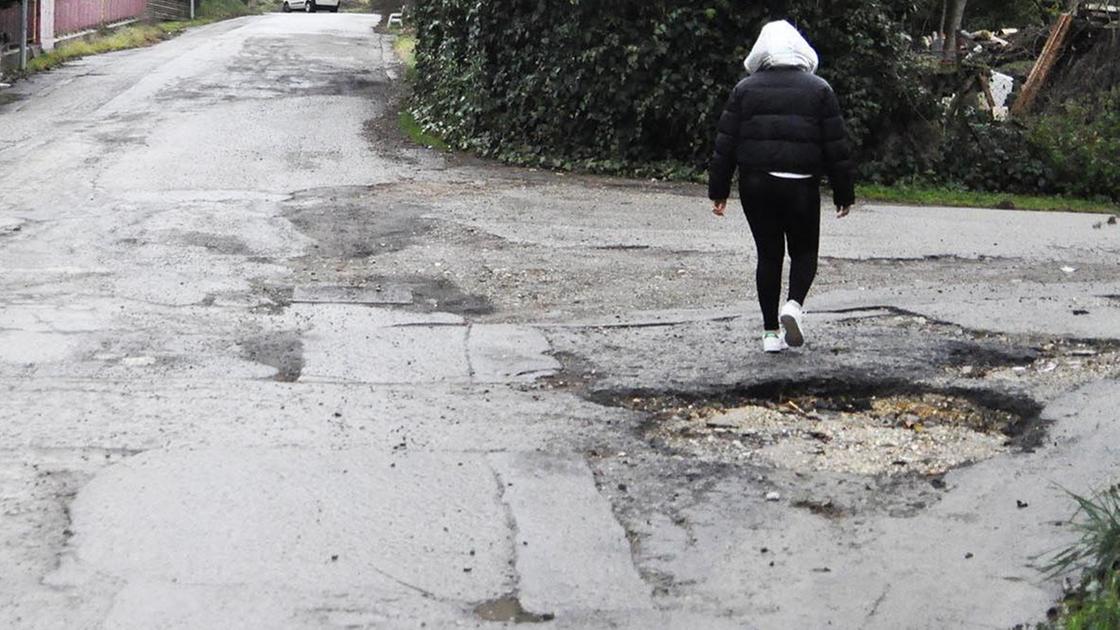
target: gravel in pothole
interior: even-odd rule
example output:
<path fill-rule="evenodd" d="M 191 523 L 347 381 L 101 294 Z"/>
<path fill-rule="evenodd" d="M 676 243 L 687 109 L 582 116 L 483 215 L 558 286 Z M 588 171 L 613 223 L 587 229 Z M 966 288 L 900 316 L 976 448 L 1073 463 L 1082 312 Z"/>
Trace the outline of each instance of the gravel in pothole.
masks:
<path fill-rule="evenodd" d="M 959 466 L 993 457 L 1010 449 L 1009 437 L 1022 418 L 1012 413 L 987 408 L 960 397 L 929 393 L 868 398 L 856 404 L 807 396 L 778 402 L 754 400 L 731 404 L 676 404 L 667 400 L 634 398 L 626 406 L 654 413 L 648 436 L 674 449 L 705 460 L 752 463 L 807 472 L 826 471 L 871 475 L 915 473 L 933 476 Z"/>

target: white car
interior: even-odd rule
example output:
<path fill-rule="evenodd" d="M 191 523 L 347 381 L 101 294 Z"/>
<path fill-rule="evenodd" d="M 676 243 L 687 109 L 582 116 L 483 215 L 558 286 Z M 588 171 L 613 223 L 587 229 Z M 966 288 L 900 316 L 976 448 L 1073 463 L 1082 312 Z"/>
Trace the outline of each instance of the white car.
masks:
<path fill-rule="evenodd" d="M 341 0 L 284 0 L 282 8 L 283 12 L 290 12 L 294 10 L 301 10 L 309 13 L 313 13 L 320 9 L 336 13 L 339 9 Z"/>

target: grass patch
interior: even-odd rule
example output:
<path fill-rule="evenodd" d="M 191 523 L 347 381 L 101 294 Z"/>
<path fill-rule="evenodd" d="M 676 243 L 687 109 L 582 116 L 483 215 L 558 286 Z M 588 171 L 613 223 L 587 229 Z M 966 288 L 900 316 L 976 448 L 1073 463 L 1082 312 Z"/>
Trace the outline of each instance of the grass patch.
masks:
<path fill-rule="evenodd" d="M 431 133 L 423 128 L 408 109 L 404 109 L 399 113 L 398 120 L 400 130 L 415 144 L 440 151 L 445 152 L 450 150 L 449 146 L 439 137 Z M 400 29 L 395 27 L 390 30 L 396 37 L 393 43 L 393 47 L 405 69 L 406 80 L 411 83 L 415 76 L 415 50 L 417 41 L 414 32 L 407 29 Z"/>
<path fill-rule="evenodd" d="M 1120 627 L 1120 577 L 1114 572 L 1107 583 L 1098 590 L 1080 601 L 1077 607 L 1060 620 L 1058 627 L 1064 630 L 1114 630 Z"/>
<path fill-rule="evenodd" d="M 1082 199 L 1057 196 L 1025 195 L 969 191 L 955 188 L 906 185 L 887 186 L 867 184 L 856 187 L 858 199 L 916 205 L 994 208 L 1046 211 L 1064 211 L 1090 213 L 1117 213 L 1120 209 L 1116 203 L 1102 199 Z"/>
<path fill-rule="evenodd" d="M 417 42 L 415 35 L 406 31 L 397 32 L 396 38 L 393 44 L 393 48 L 403 64 L 409 72 L 414 71 L 416 63 L 415 54 L 415 50 Z"/>
<path fill-rule="evenodd" d="M 1075 569 L 1083 570 L 1097 577 L 1120 568 L 1120 483 L 1090 497 L 1085 497 L 1070 493 L 1077 505 L 1074 521 L 1074 526 L 1080 537 L 1073 545 L 1055 555 L 1045 568 L 1049 574 L 1055 575 Z"/>
<path fill-rule="evenodd" d="M 411 113 L 407 109 L 400 112 L 398 119 L 401 131 L 413 142 L 419 145 L 445 152 L 449 150 L 448 146 L 441 138 L 428 132 L 419 124 Z"/>
<path fill-rule="evenodd" d="M 97 54 L 149 46 L 179 34 L 187 28 L 256 13 L 240 0 L 203 0 L 193 21 L 173 21 L 150 24 L 134 24 L 110 31 L 106 30 L 94 36 L 61 43 L 52 51 L 36 56 L 28 62 L 28 73 L 52 69 L 68 61 Z"/>
<path fill-rule="evenodd" d="M 1075 543 L 1055 555 L 1044 568 L 1052 577 L 1074 570 L 1082 571 L 1083 575 L 1080 586 L 1067 596 L 1061 607 L 1059 618 L 1052 623 L 1040 627 L 1058 630 L 1113 630 L 1120 627 L 1120 485 L 1114 485 L 1088 498 L 1070 493 L 1078 507 L 1072 522 L 1079 536 Z"/>
<path fill-rule="evenodd" d="M 45 54 L 37 56 L 28 62 L 28 72 L 34 72 L 51 69 L 67 61 L 91 55 L 152 45 L 166 38 L 169 34 L 158 26 L 152 25 L 135 25 L 121 28 L 111 33 L 87 39 L 68 42 Z"/>

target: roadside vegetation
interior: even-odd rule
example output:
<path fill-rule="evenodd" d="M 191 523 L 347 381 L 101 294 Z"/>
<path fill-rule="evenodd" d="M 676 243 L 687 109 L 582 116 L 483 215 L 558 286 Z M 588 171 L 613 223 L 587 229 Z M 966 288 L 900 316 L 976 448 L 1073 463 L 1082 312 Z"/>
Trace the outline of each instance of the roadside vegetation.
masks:
<path fill-rule="evenodd" d="M 398 124 L 401 132 L 415 144 L 439 151 L 447 151 L 451 148 L 442 138 L 426 129 L 418 122 L 410 109 L 405 108 L 399 113 Z M 415 80 L 416 64 L 415 51 L 417 43 L 414 29 L 393 26 L 388 30 L 396 36 L 393 47 L 405 70 L 405 78 L 410 84 Z"/>
<path fill-rule="evenodd" d="M 760 25 L 774 16 L 766 4 L 698 3 L 686 0 L 625 0 L 604 8 L 598 4 L 545 0 L 537 12 L 518 11 L 516 0 L 498 0 L 481 4 L 467 0 L 420 0 L 408 17 L 417 34 L 413 98 L 409 110 L 418 126 L 455 148 L 521 166 L 702 182 L 717 117 L 727 93 L 743 72 L 741 64 Z M 979 109 L 976 77 L 994 70 L 1014 74 L 1020 86 L 1063 3 L 1056 0 L 969 0 L 965 26 L 975 30 L 1016 26 L 1023 34 L 1012 55 L 967 54 L 951 62 L 920 52 L 918 40 L 937 29 L 945 7 L 944 0 L 839 0 L 829 5 L 805 1 L 788 2 L 784 16 L 806 27 L 823 60 L 820 73 L 835 87 L 845 109 L 868 199 L 939 205 L 1001 205 L 1044 210 L 1113 211 L 1120 200 L 1120 86 L 1111 61 L 1120 50 L 1115 38 L 1091 37 L 1091 30 L 1079 30 L 1076 52 L 1060 64 L 1050 93 L 1031 114 L 1004 122 Z"/>
<path fill-rule="evenodd" d="M 1120 213 L 1120 206 L 1105 198 L 1092 199 L 1072 198 L 1055 195 L 1029 195 L 985 192 L 946 186 L 922 186 L 899 183 L 894 185 L 870 184 L 857 186 L 857 198 L 862 200 L 895 203 L 905 205 L 988 208 L 1045 211 L 1059 211 L 1112 214 Z"/>
<path fill-rule="evenodd" d="M 88 38 L 61 43 L 52 51 L 32 58 L 28 63 L 28 73 L 52 69 L 67 61 L 92 55 L 152 45 L 166 38 L 170 34 L 158 25 L 140 24 L 119 28 L 114 31 Z"/>
<path fill-rule="evenodd" d="M 1120 485 L 1114 485 L 1090 497 L 1071 495 L 1078 506 L 1073 522 L 1079 535 L 1078 540 L 1068 548 L 1055 555 L 1046 568 L 1050 574 L 1056 576 L 1075 571 L 1082 571 L 1081 581 L 1060 606 L 1057 620 L 1042 626 L 1047 630 L 1113 630 L 1120 627 Z"/>
<path fill-rule="evenodd" d="M 103 30 L 94 35 L 60 43 L 54 50 L 37 56 L 28 62 L 28 73 L 52 69 L 68 61 L 92 55 L 141 47 L 149 46 L 179 34 L 188 28 L 258 12 L 239 0 L 202 0 L 195 20 L 160 22 L 151 24 L 139 23 L 110 30 Z"/>
<path fill-rule="evenodd" d="M 374 10 L 373 5 L 369 0 L 342 0 L 340 7 L 340 11 L 347 13 L 361 13 L 365 14 L 378 12 Z"/>

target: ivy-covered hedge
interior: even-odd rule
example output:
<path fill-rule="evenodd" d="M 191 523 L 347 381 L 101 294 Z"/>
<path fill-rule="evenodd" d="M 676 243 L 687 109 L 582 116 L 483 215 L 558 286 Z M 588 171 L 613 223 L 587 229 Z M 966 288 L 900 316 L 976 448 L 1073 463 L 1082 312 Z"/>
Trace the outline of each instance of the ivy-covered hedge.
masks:
<path fill-rule="evenodd" d="M 649 173 L 704 168 L 710 152 L 715 119 L 733 85 L 745 74 L 741 64 L 762 24 L 773 19 L 788 19 L 800 27 L 821 54 L 821 75 L 832 83 L 845 109 L 854 140 L 865 156 L 873 155 L 890 133 L 929 112 L 933 100 L 919 86 L 905 39 L 896 26 L 912 6 L 911 0 L 846 0 L 786 2 L 744 2 L 732 0 L 617 0 L 607 3 L 590 0 L 418 0 L 412 16 L 418 32 L 414 115 L 453 146 L 516 163 Z"/>
<path fill-rule="evenodd" d="M 413 113 L 417 121 L 455 147 L 518 164 L 640 175 L 701 177 L 710 155 L 715 121 L 732 87 L 744 74 L 741 63 L 763 23 L 784 18 L 799 26 L 821 55 L 820 75 L 831 82 L 841 100 L 859 156 L 863 181 L 950 185 L 998 192 L 1066 194 L 1120 198 L 1120 91 L 1074 98 L 1029 120 L 1002 124 L 967 108 L 947 121 L 939 99 L 959 87 L 964 76 L 918 66 L 904 27 L 921 3 L 911 0 L 612 0 L 418 0 L 411 15 L 418 35 Z M 1114 48 L 1101 48 L 1107 59 Z"/>

